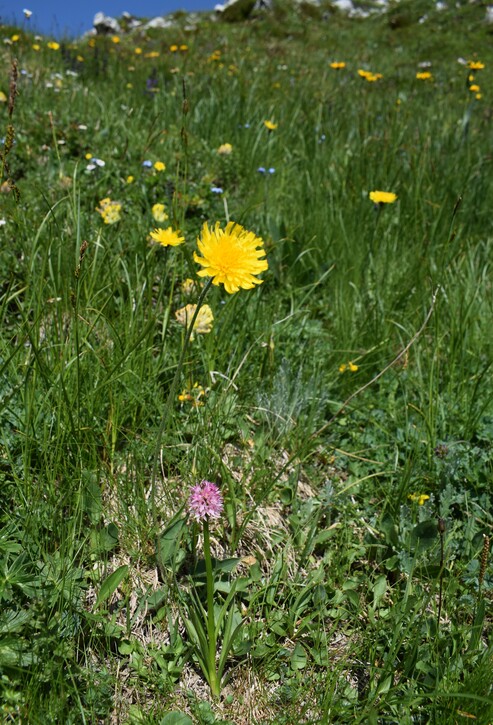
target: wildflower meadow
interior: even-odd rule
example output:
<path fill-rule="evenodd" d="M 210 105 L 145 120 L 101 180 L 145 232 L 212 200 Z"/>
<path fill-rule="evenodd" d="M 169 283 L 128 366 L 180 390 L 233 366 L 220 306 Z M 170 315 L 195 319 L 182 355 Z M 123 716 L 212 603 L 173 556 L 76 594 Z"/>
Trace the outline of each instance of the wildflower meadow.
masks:
<path fill-rule="evenodd" d="M 352 18 L 330 5 L 275 0 L 269 9 L 232 24 L 209 13 L 171 15 L 169 26 L 63 40 L 36 35 L 27 20 L 21 28 L 2 25 L 0 231 L 0 722 L 33 724 L 238 725 L 493 723 L 492 567 L 489 549 L 493 522 L 493 173 L 493 29 L 485 20 L 485 3 L 404 0 Z M 362 11 L 379 3 L 355 2 Z"/>

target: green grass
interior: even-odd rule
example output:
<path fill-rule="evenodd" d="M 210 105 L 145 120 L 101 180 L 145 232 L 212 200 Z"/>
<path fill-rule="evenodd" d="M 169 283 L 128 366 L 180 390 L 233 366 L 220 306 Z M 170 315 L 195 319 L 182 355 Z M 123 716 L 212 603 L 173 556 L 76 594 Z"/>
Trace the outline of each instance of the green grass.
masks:
<path fill-rule="evenodd" d="M 3 145 L 0 308 L 0 719 L 7 723 L 429 723 L 492 722 L 491 573 L 486 543 L 492 528 L 491 486 L 493 467 L 491 133 L 493 55 L 483 7 L 472 2 L 441 11 L 426 2 L 401 2 L 386 13 L 360 20 L 276 4 L 273 15 L 238 24 L 216 23 L 205 13 L 193 30 L 179 14 L 174 29 L 63 43 L 55 50 L 23 31 L 4 27 L 3 59 L 1 133 L 15 143 Z M 231 295 L 213 286 L 205 299 L 215 315 L 212 332 L 194 338 L 186 354 L 176 393 L 192 390 L 192 398 L 174 399 L 161 441 L 158 435 L 186 333 L 174 313 L 198 298 L 200 281 L 193 255 L 202 224 L 236 220 L 264 240 L 269 266 L 260 287 Z M 189 488 L 203 478 L 218 483 L 224 495 L 225 515 L 211 527 L 217 609 L 227 601 L 233 624 L 242 623 L 227 660 L 221 698 L 213 700 L 199 665 L 188 613 L 200 607 L 202 547 L 199 528 L 183 517 Z M 171 225 L 187 238 L 183 246 L 163 248 L 149 243 L 154 203 L 165 203 Z M 109 226 L 95 209 L 105 197 L 121 203 L 121 220 Z M 372 189 L 396 192 L 397 202 L 377 208 L 367 196 Z M 9 103 L 9 71 L 16 58 L 18 95 Z M 473 79 L 459 58 L 484 62 Z M 415 78 L 422 62 L 431 62 L 429 82 Z M 358 68 L 383 75 L 373 83 L 358 76 Z M 205 389 L 199 405 L 193 405 L 193 384 Z M 229 156 L 216 153 L 222 143 L 233 145 Z M 189 294 L 181 286 L 186 277 L 196 281 Z M 106 162 L 87 171 L 90 157 Z M 468 88 L 480 84 L 481 99 Z M 409 496 L 429 496 L 421 505 Z"/>

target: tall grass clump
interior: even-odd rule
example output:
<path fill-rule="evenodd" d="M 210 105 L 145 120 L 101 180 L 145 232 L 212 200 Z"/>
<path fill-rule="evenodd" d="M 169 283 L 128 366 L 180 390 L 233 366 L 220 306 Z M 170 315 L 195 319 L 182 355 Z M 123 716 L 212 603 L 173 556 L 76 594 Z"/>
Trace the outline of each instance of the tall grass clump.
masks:
<path fill-rule="evenodd" d="M 387 10 L 351 18 L 331 6 L 283 3 L 235 24 L 204 14 L 175 14 L 169 27 L 55 40 L 5 25 L 0 100 L 1 147 L 0 280 L 0 701 L 2 722 L 267 723 L 491 722 L 491 496 L 493 432 L 490 143 L 492 54 L 482 6 L 472 2 L 445 8 L 402 0 Z"/>

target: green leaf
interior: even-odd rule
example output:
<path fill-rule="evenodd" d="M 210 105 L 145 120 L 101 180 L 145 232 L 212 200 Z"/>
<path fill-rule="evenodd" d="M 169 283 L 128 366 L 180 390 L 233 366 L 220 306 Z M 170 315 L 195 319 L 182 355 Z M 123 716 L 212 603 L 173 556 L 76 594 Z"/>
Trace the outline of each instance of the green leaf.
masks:
<path fill-rule="evenodd" d="M 160 563 L 163 568 L 170 568 L 176 572 L 177 554 L 178 548 L 180 543 L 183 530 L 187 520 L 186 517 L 172 519 L 169 524 L 158 539 L 157 554 Z"/>
<path fill-rule="evenodd" d="M 416 549 L 423 550 L 429 548 L 433 545 L 438 534 L 437 524 L 435 520 L 426 520 L 415 526 L 411 533 L 411 538 Z"/>
<path fill-rule="evenodd" d="M 174 711 L 165 715 L 161 721 L 160 725 L 193 725 L 193 720 L 186 714 L 178 711 Z"/>
<path fill-rule="evenodd" d="M 301 644 L 297 643 L 294 649 L 290 659 L 291 668 L 294 670 L 299 670 L 304 669 L 307 663 L 307 656 L 305 651 Z"/>
<path fill-rule="evenodd" d="M 387 588 L 387 580 L 386 576 L 382 575 L 376 578 L 376 580 L 373 586 L 373 607 L 376 608 L 384 596 Z"/>
<path fill-rule="evenodd" d="M 127 576 L 129 568 L 128 565 L 123 565 L 119 567 L 106 578 L 101 587 L 95 603 L 95 607 L 99 606 L 111 596 L 116 590 L 122 581 Z"/>

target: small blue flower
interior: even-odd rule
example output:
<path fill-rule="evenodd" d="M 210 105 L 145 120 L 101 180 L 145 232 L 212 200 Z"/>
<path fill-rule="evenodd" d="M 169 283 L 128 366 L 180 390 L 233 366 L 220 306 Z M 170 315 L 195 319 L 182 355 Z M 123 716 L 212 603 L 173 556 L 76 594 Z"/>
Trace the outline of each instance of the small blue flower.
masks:
<path fill-rule="evenodd" d="M 271 167 L 268 169 L 268 173 L 270 174 L 274 174 L 275 172 L 275 168 Z"/>
<path fill-rule="evenodd" d="M 257 171 L 260 173 L 266 173 L 266 171 L 265 167 L 261 167 L 263 166 L 259 167 L 258 167 Z"/>
<path fill-rule="evenodd" d="M 219 194 L 221 194 L 223 193 L 223 189 L 221 187 L 213 186 L 211 188 L 211 192 Z"/>
<path fill-rule="evenodd" d="M 146 168 L 152 168 L 153 165 L 151 160 L 145 160 L 142 162 L 142 166 Z"/>

